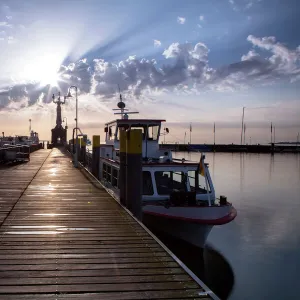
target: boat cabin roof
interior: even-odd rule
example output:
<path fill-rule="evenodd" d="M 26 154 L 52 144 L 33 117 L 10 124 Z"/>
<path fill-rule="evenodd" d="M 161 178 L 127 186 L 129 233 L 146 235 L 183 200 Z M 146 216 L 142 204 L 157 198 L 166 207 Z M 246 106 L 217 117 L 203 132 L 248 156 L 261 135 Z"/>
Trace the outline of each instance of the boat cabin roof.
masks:
<path fill-rule="evenodd" d="M 159 119 L 116 119 L 118 120 L 114 120 L 105 124 L 105 126 L 108 126 L 117 124 L 117 126 L 122 127 L 122 125 L 143 124 L 147 125 L 145 124 L 156 125 L 162 123 L 160 122 L 164 122 L 167 120 Z"/>

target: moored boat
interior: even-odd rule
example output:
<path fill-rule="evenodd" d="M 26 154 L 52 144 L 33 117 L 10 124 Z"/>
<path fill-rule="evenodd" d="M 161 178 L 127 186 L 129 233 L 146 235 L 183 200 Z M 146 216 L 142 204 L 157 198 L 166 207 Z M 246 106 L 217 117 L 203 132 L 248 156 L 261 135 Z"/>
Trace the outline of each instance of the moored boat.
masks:
<path fill-rule="evenodd" d="M 119 142 L 120 130 L 129 129 L 140 129 L 142 133 L 142 155 L 143 159 L 142 174 L 142 200 L 143 222 L 148 227 L 168 234 L 186 241 L 199 247 L 203 247 L 210 232 L 214 225 L 221 225 L 231 222 L 236 216 L 236 210 L 227 200 L 224 196 L 216 199 L 214 186 L 209 171 L 209 167 L 205 160 L 205 155 L 201 155 L 200 162 L 194 162 L 183 159 L 176 159 L 172 157 L 172 151 L 159 149 L 159 138 L 161 134 L 162 123 L 166 120 L 156 119 L 129 119 L 129 113 L 125 108 L 125 103 L 121 100 L 118 104 L 121 118 L 105 124 L 105 144 L 100 146 L 100 168 L 99 172 L 101 182 L 118 197 L 119 193 L 119 172 L 120 168 L 119 153 L 120 140 Z M 169 129 L 165 129 L 164 134 L 168 133 Z"/>

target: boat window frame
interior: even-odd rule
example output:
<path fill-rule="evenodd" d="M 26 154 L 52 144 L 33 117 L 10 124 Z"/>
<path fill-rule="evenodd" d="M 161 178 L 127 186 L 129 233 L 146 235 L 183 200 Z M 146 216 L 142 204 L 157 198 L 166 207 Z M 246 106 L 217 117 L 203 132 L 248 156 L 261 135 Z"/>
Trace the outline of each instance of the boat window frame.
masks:
<path fill-rule="evenodd" d="M 196 194 L 207 194 L 206 183 L 205 184 L 202 188 L 200 185 L 199 179 L 201 175 L 203 177 L 197 170 L 188 170 L 187 172 L 187 176 L 188 182 L 190 189 L 190 191 L 196 192 Z M 208 176 L 207 178 L 207 174 L 205 174 L 206 179 L 204 177 L 204 181 L 206 180 L 207 182 L 209 191 L 207 192 L 212 193 L 212 188 Z M 195 187 L 191 185 L 189 178 L 191 178 L 195 180 Z M 190 172 L 194 172 L 195 176 L 195 177 L 190 176 L 189 173 Z M 198 176 L 195 175 L 198 174 Z"/>
<path fill-rule="evenodd" d="M 142 173 L 142 177 L 143 175 L 142 179 L 143 183 L 142 184 L 142 196 L 153 196 L 154 194 L 154 187 L 155 187 L 153 183 L 153 181 L 152 172 L 148 170 L 143 170 Z M 151 189 L 152 193 L 144 193 L 144 173 L 149 173 L 149 177 L 151 182 Z"/>

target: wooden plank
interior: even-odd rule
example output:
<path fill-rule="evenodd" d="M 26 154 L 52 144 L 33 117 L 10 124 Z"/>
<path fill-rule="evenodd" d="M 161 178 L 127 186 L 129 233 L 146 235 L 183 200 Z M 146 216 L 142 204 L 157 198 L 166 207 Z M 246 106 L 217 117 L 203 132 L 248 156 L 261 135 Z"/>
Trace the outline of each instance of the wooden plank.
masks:
<path fill-rule="evenodd" d="M 100 292 L 137 291 L 162 290 L 167 289 L 174 290 L 193 289 L 197 289 L 200 291 L 199 287 L 196 283 L 192 282 L 175 282 L 171 283 L 167 282 L 149 283 L 144 282 L 142 283 L 137 283 L 103 284 L 81 284 L 61 285 L 57 284 L 51 285 L 33 285 L 11 286 L 0 286 L 0 293 L 4 294 L 31 293 L 57 293 L 86 292 Z"/>
<path fill-rule="evenodd" d="M 53 277 L 27 278 L 6 278 L 4 279 L 0 278 L 0 286 L 19 285 L 53 285 L 57 284 L 61 285 L 82 284 L 109 284 L 132 283 L 158 283 L 178 281 L 181 282 L 192 282 L 191 278 L 185 274 L 175 275 L 170 276 L 170 274 L 166 275 L 157 275 L 159 274 L 152 275 L 130 276 L 119 276 L 115 273 L 114 276 L 92 276 L 84 277 L 80 276 L 72 277 L 61 277 L 57 276 Z"/>
<path fill-rule="evenodd" d="M 110 264 L 114 263 L 118 264 L 129 263 L 138 263 L 164 262 L 174 261 L 170 256 L 158 257 L 150 256 L 152 257 L 117 257 L 111 256 L 104 258 L 95 258 L 97 259 L 91 258 L 70 258 L 66 259 L 64 258 L 42 259 L 12 259 L 0 260 L 0 269 L 2 265 L 34 265 L 38 264 L 42 265 L 53 264 L 57 263 L 58 264 Z"/>
<path fill-rule="evenodd" d="M 121 263 L 117 264 L 111 263 L 113 264 L 55 264 L 33 265 L 0 265 L 0 271 L 12 271 L 17 270 L 15 271 L 29 270 L 27 271 L 35 270 L 39 271 L 46 270 L 44 271 L 63 270 L 83 270 L 88 269 L 92 270 L 105 269 L 112 269 L 119 268 L 117 269 L 148 268 L 163 268 L 168 267 L 166 268 L 178 267 L 178 264 L 174 262 L 167 262 L 163 263 L 161 262 L 157 262 L 147 263 L 144 262 L 140 263 L 125 263 L 121 264 Z"/>
<path fill-rule="evenodd" d="M 0 252 L 0 261 L 21 260 L 47 260 L 51 261 L 51 259 L 56 259 L 63 260 L 61 259 L 79 258 L 88 257 L 88 259 L 109 259 L 113 257 L 116 258 L 152 258 L 154 254 L 157 257 L 169 257 L 167 253 L 162 251 L 160 252 L 139 252 L 141 253 L 136 252 L 132 253 L 133 252 L 117 252 L 111 251 L 113 252 L 99 253 L 75 253 L 61 254 L 57 253 L 51 254 L 47 253 L 47 254 L 25 254 L 20 255 L 16 254 L 12 254 L 2 255 L 2 252 Z"/>
<path fill-rule="evenodd" d="M 83 277 L 104 276 L 110 276 L 114 275 L 121 276 L 134 276 L 151 275 L 182 274 L 186 274 L 182 268 L 177 267 L 171 268 L 146 268 L 118 269 L 99 269 L 93 270 L 89 269 L 83 270 L 70 270 L 38 271 L 27 271 L 29 270 L 21 271 L 1 271 L 0 278 L 28 278 L 32 277 L 36 278 L 41 277 L 41 278 L 60 277 L 77 277 L 81 276 Z"/>
<path fill-rule="evenodd" d="M 29 300 L 50 299 L 54 300 L 63 299 L 73 299 L 104 300 L 140 300 L 151 299 L 155 300 L 162 299 L 182 299 L 180 300 L 189 299 L 196 299 L 207 300 L 212 298 L 204 296 L 199 295 L 199 291 L 194 289 L 181 291 L 179 290 L 166 290 L 161 291 L 147 291 L 121 292 L 99 293 L 81 293 L 73 294 L 75 293 L 65 294 L 41 294 L 19 295 L 10 295 L 0 296 L 0 300 Z"/>

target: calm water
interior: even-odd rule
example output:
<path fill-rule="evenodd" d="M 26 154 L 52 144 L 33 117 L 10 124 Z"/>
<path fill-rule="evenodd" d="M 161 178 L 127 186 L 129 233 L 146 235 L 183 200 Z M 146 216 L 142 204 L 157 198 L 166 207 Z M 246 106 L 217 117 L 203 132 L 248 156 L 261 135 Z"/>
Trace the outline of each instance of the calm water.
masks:
<path fill-rule="evenodd" d="M 230 224 L 214 227 L 207 242 L 218 252 L 204 251 L 204 264 L 200 259 L 202 253 L 200 249 L 191 249 L 183 251 L 179 249 L 173 251 L 197 273 L 196 265 L 205 265 L 206 271 L 205 281 L 215 290 L 222 290 L 221 286 L 213 286 L 225 283 L 232 286 L 228 299 L 234 300 L 239 299 L 299 299 L 300 289 L 300 281 L 299 277 L 300 267 L 300 155 L 294 154 L 249 154 L 207 153 L 206 157 L 215 186 L 217 195 L 226 195 L 229 201 L 233 203 L 238 212 L 237 218 Z M 184 158 L 198 161 L 201 155 L 197 153 L 174 153 L 175 158 Z M 226 290 L 222 297 L 226 298 Z M 199 262 L 197 258 L 199 252 Z"/>

